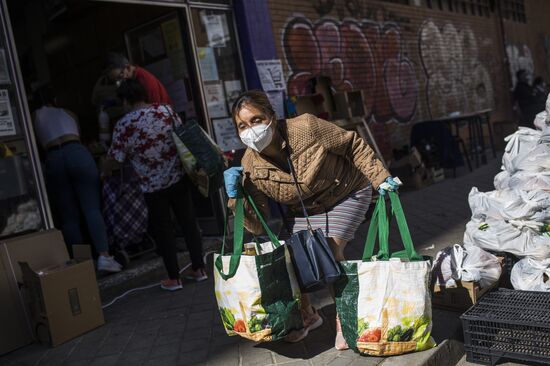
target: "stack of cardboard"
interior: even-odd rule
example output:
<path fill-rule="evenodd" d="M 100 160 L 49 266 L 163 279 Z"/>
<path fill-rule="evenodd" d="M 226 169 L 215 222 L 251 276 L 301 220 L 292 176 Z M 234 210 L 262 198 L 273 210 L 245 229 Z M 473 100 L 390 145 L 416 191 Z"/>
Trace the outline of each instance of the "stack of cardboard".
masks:
<path fill-rule="evenodd" d="M 70 260 L 65 243 L 60 232 L 55 230 L 48 230 L 0 242 L 0 319 L 0 355 L 37 340 L 56 346 L 103 324 L 104 320 L 93 262 L 89 259 L 81 261 Z"/>

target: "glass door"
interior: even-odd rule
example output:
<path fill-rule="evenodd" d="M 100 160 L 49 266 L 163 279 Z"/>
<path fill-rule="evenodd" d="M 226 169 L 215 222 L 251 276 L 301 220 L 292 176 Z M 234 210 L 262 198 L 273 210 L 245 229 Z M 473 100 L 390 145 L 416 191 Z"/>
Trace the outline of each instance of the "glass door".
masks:
<path fill-rule="evenodd" d="M 180 9 L 148 22 L 126 32 L 125 37 L 127 52 L 132 63 L 140 65 L 156 76 L 166 88 L 174 107 L 175 111 L 183 117 L 196 119 L 205 130 L 209 129 L 202 110 L 202 104 L 197 75 L 194 73 L 191 42 L 186 32 L 187 28 L 186 9 Z M 197 190 L 193 190 L 193 200 L 198 222 L 204 235 L 219 235 L 221 231 L 221 218 L 218 197 L 214 196 L 206 198 L 200 194 Z"/>
<path fill-rule="evenodd" d="M 18 67 L 16 51 L 12 41 L 12 34 L 5 2 L 1 2 L 0 7 L 0 153 L 0 239 L 53 227 L 47 202 L 36 145 L 31 129 L 30 117 L 25 102 L 26 98 Z"/>

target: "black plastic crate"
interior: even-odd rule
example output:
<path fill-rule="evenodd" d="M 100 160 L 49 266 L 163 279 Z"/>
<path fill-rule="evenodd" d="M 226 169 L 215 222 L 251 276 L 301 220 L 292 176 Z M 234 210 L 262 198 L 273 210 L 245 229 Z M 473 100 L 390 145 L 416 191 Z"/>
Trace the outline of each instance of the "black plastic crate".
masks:
<path fill-rule="evenodd" d="M 468 361 L 488 365 L 495 365 L 501 358 L 525 361 L 533 361 L 546 364 L 550 364 L 550 293 L 542 292 L 519 291 L 500 288 L 485 295 L 461 317 L 464 333 L 465 348 Z"/>

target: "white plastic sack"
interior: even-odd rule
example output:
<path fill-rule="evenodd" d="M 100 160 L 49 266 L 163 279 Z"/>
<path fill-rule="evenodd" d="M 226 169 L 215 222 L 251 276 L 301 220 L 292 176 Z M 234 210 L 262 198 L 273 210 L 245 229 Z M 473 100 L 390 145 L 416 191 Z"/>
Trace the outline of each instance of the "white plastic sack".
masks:
<path fill-rule="evenodd" d="M 538 261 L 532 258 L 524 258 L 515 264 L 511 272 L 511 282 L 515 290 L 534 291 L 550 291 L 550 258 Z"/>
<path fill-rule="evenodd" d="M 525 191 L 508 189 L 485 192 L 479 192 L 477 188 L 473 187 L 469 194 L 468 200 L 472 213 L 472 217 L 477 219 L 484 220 L 488 218 L 511 220 L 525 220 L 543 222 L 550 221 L 550 192 L 541 190 Z"/>
<path fill-rule="evenodd" d="M 456 279 L 460 279 L 466 281 L 474 281 L 480 283 L 481 288 L 485 288 L 490 286 L 499 280 L 502 270 L 501 265 L 497 257 L 487 252 L 480 248 L 473 246 L 465 248 L 458 244 L 453 245 L 453 258 L 455 259 L 457 267 L 456 270 Z"/>
<path fill-rule="evenodd" d="M 526 153 L 517 155 L 511 162 L 510 166 L 507 170 L 511 173 L 514 173 L 518 171 L 524 171 L 537 172 L 550 171 L 550 143 L 539 143 Z"/>
<path fill-rule="evenodd" d="M 489 218 L 485 221 L 473 218 L 467 223 L 464 238 L 464 244 L 467 250 L 471 246 L 476 246 L 486 250 L 506 252 L 522 257 L 529 256 L 540 259 L 550 257 L 550 237 L 539 234 L 543 224 L 531 221 L 511 220 L 508 222 L 501 220 Z"/>
<path fill-rule="evenodd" d="M 546 111 L 545 111 L 538 113 L 535 118 L 534 123 L 535 126 L 538 130 L 542 130 L 546 127 L 548 114 Z"/>
<path fill-rule="evenodd" d="M 519 127 L 515 133 L 506 137 L 504 140 L 508 142 L 505 148 L 502 161 L 503 165 L 503 169 L 513 172 L 512 160 L 518 155 L 526 153 L 536 146 L 541 135 L 541 132 L 527 127 Z"/>
<path fill-rule="evenodd" d="M 494 181 L 494 185 L 496 190 L 505 190 L 509 189 L 509 185 L 510 175 L 506 170 L 503 170 L 495 176 Z"/>
<path fill-rule="evenodd" d="M 542 172 L 536 172 L 520 171 L 515 173 L 507 179 L 503 179 L 503 181 L 498 185 L 502 187 L 507 183 L 507 187 L 511 189 L 515 189 L 527 191 L 538 190 L 550 191 L 550 171 Z M 496 182 L 496 176 L 495 179 Z"/>
<path fill-rule="evenodd" d="M 549 144 L 550 142 L 550 122 L 547 116 L 547 121 L 545 126 L 543 127 L 541 136 L 539 140 L 539 144 Z"/>

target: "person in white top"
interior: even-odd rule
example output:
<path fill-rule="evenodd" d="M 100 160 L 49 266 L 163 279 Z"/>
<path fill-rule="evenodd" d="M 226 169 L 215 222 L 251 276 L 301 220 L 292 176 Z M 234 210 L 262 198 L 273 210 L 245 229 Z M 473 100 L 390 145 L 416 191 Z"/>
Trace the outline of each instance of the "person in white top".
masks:
<path fill-rule="evenodd" d="M 70 247 L 75 244 L 80 244 L 84 242 L 80 225 L 82 212 L 93 243 L 99 255 L 98 262 L 98 271 L 119 272 L 123 267 L 109 255 L 107 233 L 105 223 L 102 215 L 100 201 L 100 183 L 98 170 L 95 161 L 90 153 L 80 142 L 80 135 L 77 116 L 69 111 L 55 106 L 55 99 L 51 88 L 46 87 L 38 91 L 35 97 L 40 107 L 34 113 L 34 122 L 36 134 L 39 142 L 46 152 L 45 171 L 48 190 L 60 219 L 63 235 L 66 242 Z"/>

